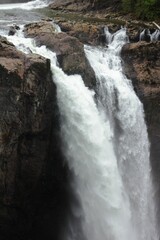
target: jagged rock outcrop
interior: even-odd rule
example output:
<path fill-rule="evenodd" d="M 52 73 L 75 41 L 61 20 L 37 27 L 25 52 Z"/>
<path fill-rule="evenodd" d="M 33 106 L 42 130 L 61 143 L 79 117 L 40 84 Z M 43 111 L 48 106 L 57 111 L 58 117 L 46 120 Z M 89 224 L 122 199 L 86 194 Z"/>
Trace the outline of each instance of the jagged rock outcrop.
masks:
<path fill-rule="evenodd" d="M 15 35 L 16 31 L 20 29 L 19 26 L 18 26 L 14 24 L 15 25 L 10 26 L 10 28 L 8 34 L 8 35 L 12 35 L 10 36 Z"/>
<path fill-rule="evenodd" d="M 159 53 L 160 46 L 160 42 L 151 42 L 149 43 L 141 41 L 141 42 L 134 43 L 130 44 L 127 44 L 123 47 L 122 54 L 124 60 L 125 66 L 124 64 L 126 74 L 131 78 L 134 80 L 134 79 L 138 81 L 138 85 L 142 90 L 145 95 L 147 94 L 151 94 L 153 90 L 156 87 L 158 91 L 159 88 L 160 82 L 160 51 Z"/>
<path fill-rule="evenodd" d="M 108 21 L 102 18 L 101 20 L 104 20 L 100 24 L 97 18 L 97 20 L 92 17 L 88 18 L 88 23 L 86 19 L 86 21 L 80 21 L 74 22 L 76 21 L 70 21 L 66 19 L 58 17 L 57 22 L 61 28 L 63 32 L 65 32 L 71 36 L 78 38 L 83 44 L 96 45 L 94 46 L 101 45 L 103 46 L 106 45 L 106 40 L 104 30 L 105 27 L 109 27 L 108 28 L 111 33 L 115 33 L 117 30 L 121 29 L 122 25 L 125 25 L 125 23 L 121 24 L 116 24 L 112 22 L 108 22 Z M 142 31 L 138 26 L 130 25 L 127 28 L 127 33 L 130 42 L 135 42 L 139 41 L 140 37 L 140 32 Z"/>
<path fill-rule="evenodd" d="M 95 78 L 94 73 L 85 55 L 83 44 L 76 38 L 68 35 L 68 34 L 62 32 L 58 33 L 54 31 L 54 29 L 51 23 L 47 22 L 42 22 L 40 23 L 33 23 L 26 25 L 25 29 L 25 33 L 26 37 L 34 37 L 38 46 L 44 45 L 48 48 L 56 53 L 58 61 L 61 67 L 65 73 L 70 74 L 80 74 L 85 82 L 86 86 L 91 87 L 95 84 Z M 53 29 L 49 32 L 45 30 L 51 28 L 53 28 Z M 39 25 L 43 26 L 44 27 L 39 27 Z M 48 26 L 49 25 L 51 27 L 46 27 L 46 25 Z"/>
<path fill-rule="evenodd" d="M 154 180 L 156 183 L 157 196 L 158 202 L 160 199 L 160 179 L 159 181 L 160 163 L 159 161 L 160 157 L 160 98 L 160 42 L 152 42 L 150 43 L 142 42 L 135 43 L 124 45 L 122 52 L 122 56 L 124 61 L 124 70 L 126 74 L 132 81 L 137 94 L 144 105 L 144 108 L 151 146 L 151 161 L 154 173 Z"/>
<path fill-rule="evenodd" d="M 103 31 L 104 27 L 102 24 L 101 26 L 99 25 L 89 23 L 77 22 L 75 24 L 74 20 L 73 22 L 69 21 L 59 20 L 58 23 L 61 28 L 62 31 L 67 33 L 69 35 L 78 38 L 80 42 L 84 43 L 82 44 L 99 45 L 104 45 L 106 40 L 105 41 L 104 29 Z"/>
<path fill-rule="evenodd" d="M 0 37 L 0 101 L 1 105 L 0 124 L 0 224 L 0 235 L 2 240 L 6 240 L 10 239 L 17 240 L 22 239 L 24 240 L 59 239 L 60 229 L 63 225 L 68 208 L 68 191 L 69 171 L 66 164 L 64 165 L 64 158 L 61 151 L 59 119 L 59 114 L 56 99 L 56 87 L 53 82 L 50 67 L 50 60 L 44 58 L 32 53 L 26 55 L 15 48 L 13 44 L 9 43 L 4 37 Z M 85 84 L 90 87 L 94 85 L 95 81 L 95 76 L 85 56 L 83 45 L 77 38 L 69 36 L 65 33 L 55 33 L 55 29 L 53 24 L 46 21 L 35 23 L 26 26 L 25 33 L 27 37 L 34 37 L 38 45 L 45 45 L 49 48 L 57 53 L 59 62 L 64 71 L 69 74 L 81 74 L 84 78 Z"/>
<path fill-rule="evenodd" d="M 65 191 L 64 182 L 66 183 L 67 179 L 64 180 L 65 176 L 65 169 L 60 149 L 59 130 L 59 121 L 58 110 L 56 102 L 56 88 L 52 80 L 50 68 L 50 61 L 40 56 L 33 54 L 26 55 L 19 51 L 10 43 L 4 37 L 0 37 L 0 132 L 0 235 L 1 240 L 6 240 L 11 239 L 15 240 L 24 239 L 57 239 L 58 229 L 59 225 L 64 221 L 65 203 Z"/>
<path fill-rule="evenodd" d="M 43 21 L 27 24 L 25 27 L 25 33 L 26 37 L 32 37 L 32 38 L 40 35 L 41 34 L 54 34 L 55 32 L 55 28 L 53 24 L 48 21 L 45 20 Z"/>
<path fill-rule="evenodd" d="M 160 102 L 160 50 L 159 52 L 160 46 L 160 42 L 152 42 L 148 43 L 141 41 L 143 42 L 134 43 L 125 45 L 122 50 L 122 55 L 124 62 L 124 70 L 126 74 L 133 82 L 133 84 L 137 93 L 140 98 L 144 103 L 146 118 L 148 125 L 149 130 L 157 136 L 160 136 L 160 128 L 159 124 L 160 120 L 160 110 L 159 106 Z"/>
<path fill-rule="evenodd" d="M 56 20 L 62 31 L 67 33 L 68 35 L 73 36 L 79 39 L 79 41 L 83 43 L 84 44 L 94 45 L 95 46 L 100 45 L 104 46 L 106 44 L 106 40 L 104 32 L 104 27 L 108 27 L 110 32 L 114 34 L 117 30 L 121 29 L 122 25 L 125 25 L 125 22 L 121 23 L 120 21 L 118 25 L 118 21 L 117 19 L 117 24 L 111 21 L 111 22 L 105 19 L 103 15 L 99 18 L 94 18 L 91 13 L 91 16 L 86 15 L 86 16 L 83 20 L 79 19 L 76 19 L 71 21 L 66 18 L 62 17 L 55 17 Z M 135 42 L 139 41 L 140 35 L 140 31 L 141 31 L 138 26 L 130 25 L 127 28 L 127 33 L 130 42 Z"/>

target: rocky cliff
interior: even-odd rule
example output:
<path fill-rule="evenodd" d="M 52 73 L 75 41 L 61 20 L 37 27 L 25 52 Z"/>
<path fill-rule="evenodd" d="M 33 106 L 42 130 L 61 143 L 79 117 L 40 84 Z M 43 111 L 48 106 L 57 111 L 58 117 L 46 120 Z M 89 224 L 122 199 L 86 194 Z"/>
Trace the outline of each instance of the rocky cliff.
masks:
<path fill-rule="evenodd" d="M 70 210 L 68 201 L 69 197 L 68 184 L 70 173 L 64 161 L 63 154 L 61 150 L 60 123 L 56 95 L 56 87 L 53 81 L 50 66 L 50 61 L 40 56 L 31 53 L 27 55 L 19 51 L 10 43 L 4 37 L 0 37 L 0 100 L 1 104 L 0 125 L 0 229 L 1 240 L 7 240 L 11 238 L 15 240 L 21 239 L 25 240 L 32 239 L 37 240 L 44 239 L 48 240 L 53 239 L 60 239 L 60 229 L 65 221 L 66 212 Z M 60 65 L 67 74 L 81 74 L 87 86 L 92 88 L 95 84 L 95 78 L 94 73 L 85 56 L 83 45 L 77 38 L 70 36 L 65 33 L 56 33 L 52 23 L 44 21 L 27 25 L 24 30 L 26 37 L 34 37 L 38 46 L 45 44 L 48 48 L 56 52 Z"/>
<path fill-rule="evenodd" d="M 0 111 L 0 232 L 1 240 L 16 239 L 51 239 L 57 237 L 59 224 L 64 220 L 62 213 L 64 213 L 65 199 L 65 191 L 64 182 L 67 182 L 64 165 L 62 162 L 62 158 L 60 150 L 59 129 L 59 116 L 56 101 L 56 88 L 52 80 L 49 60 L 34 54 L 26 55 L 19 51 L 10 43 L 4 38 L 0 36 L 0 102 L 1 106 Z"/>
<path fill-rule="evenodd" d="M 61 68 L 62 68 L 65 73 L 70 74 L 79 74 L 82 76 L 86 86 L 91 87 L 95 84 L 95 78 L 94 73 L 85 55 L 84 50 L 83 44 L 75 37 L 69 35 L 63 32 L 57 33 L 54 28 L 52 24 L 45 21 L 41 21 L 43 22 L 33 23 L 26 25 L 24 32 L 26 37 L 30 37 L 35 38 L 36 42 L 38 46 L 44 45 L 48 47 L 52 51 L 56 52 L 57 58 Z"/>

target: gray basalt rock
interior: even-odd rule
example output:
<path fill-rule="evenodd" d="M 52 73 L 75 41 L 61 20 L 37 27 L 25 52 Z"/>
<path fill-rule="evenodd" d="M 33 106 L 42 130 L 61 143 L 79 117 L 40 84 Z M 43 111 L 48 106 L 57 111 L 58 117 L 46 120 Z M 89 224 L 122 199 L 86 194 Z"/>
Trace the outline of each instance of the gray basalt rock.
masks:
<path fill-rule="evenodd" d="M 147 94 L 151 93 L 155 87 L 159 88 L 160 80 L 160 51 L 159 53 L 160 46 L 160 42 L 152 42 L 148 43 L 143 41 L 135 43 L 127 44 L 123 47 L 122 52 L 122 56 L 124 60 L 124 69 L 127 75 L 133 79 L 137 80 L 139 85 L 143 88 L 143 93 Z M 148 89 L 147 91 L 145 90 Z"/>
<path fill-rule="evenodd" d="M 80 42 L 81 42 L 84 44 L 88 44 L 96 46 L 99 45 L 105 45 L 106 41 L 104 33 L 104 26 L 102 25 L 97 25 L 92 23 L 74 22 L 73 20 L 73 22 L 61 20 L 59 20 L 58 23 L 62 30 L 62 31 L 67 33 L 69 35 L 78 38 Z"/>
<path fill-rule="evenodd" d="M 31 37 L 32 38 L 38 35 L 43 33 L 44 34 L 50 33 L 51 34 L 55 33 L 55 28 L 53 24 L 48 21 L 43 20 L 43 21 L 27 24 L 25 27 L 25 33 L 27 37 Z"/>
<path fill-rule="evenodd" d="M 24 32 L 26 37 L 34 37 L 38 46 L 44 45 L 48 48 L 56 53 L 59 64 L 65 73 L 69 74 L 80 74 L 82 77 L 86 86 L 91 87 L 95 86 L 95 76 L 93 71 L 85 55 L 83 44 L 75 37 L 69 36 L 68 34 L 61 32 L 59 33 L 51 31 L 47 32 L 43 31 L 42 28 L 38 28 L 40 23 L 37 23 L 26 25 Z M 48 26 L 47 29 L 49 29 L 51 24 L 52 23 L 46 22 L 45 23 L 44 27 L 46 30 L 46 25 Z"/>
<path fill-rule="evenodd" d="M 8 35 L 11 36 L 15 35 L 16 31 L 21 29 L 20 28 L 20 27 L 16 25 L 12 25 L 9 30 Z"/>

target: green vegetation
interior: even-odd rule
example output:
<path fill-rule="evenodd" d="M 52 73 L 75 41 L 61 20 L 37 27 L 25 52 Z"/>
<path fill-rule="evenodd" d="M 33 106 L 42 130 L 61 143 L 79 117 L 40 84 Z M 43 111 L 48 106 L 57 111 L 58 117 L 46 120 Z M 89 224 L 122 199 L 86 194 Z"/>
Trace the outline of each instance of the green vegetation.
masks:
<path fill-rule="evenodd" d="M 131 13 L 135 14 L 135 16 L 143 20 L 153 20 L 159 17 L 160 19 L 160 0 L 89 0 L 91 7 L 95 8 L 96 9 L 100 9 L 106 7 L 110 7 L 117 8 L 121 7 L 124 13 Z M 82 1 L 84 0 L 80 0 L 78 1 Z"/>
<path fill-rule="evenodd" d="M 160 1 L 158 0 L 122 0 L 122 7 L 124 12 L 130 12 L 135 13 L 136 16 L 144 20 L 152 20 L 158 18 L 160 15 Z"/>

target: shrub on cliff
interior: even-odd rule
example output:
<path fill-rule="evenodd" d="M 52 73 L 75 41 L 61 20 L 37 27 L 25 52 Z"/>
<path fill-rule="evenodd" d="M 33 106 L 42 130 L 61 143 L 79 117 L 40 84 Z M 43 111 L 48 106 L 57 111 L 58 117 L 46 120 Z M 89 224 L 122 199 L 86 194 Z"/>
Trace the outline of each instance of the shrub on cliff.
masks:
<path fill-rule="evenodd" d="M 144 20 L 152 20 L 158 18 L 158 17 L 160 14 L 160 4 L 159 0 L 122 0 L 122 6 L 124 11 L 127 12 L 132 12 L 136 14 L 136 16 Z"/>

